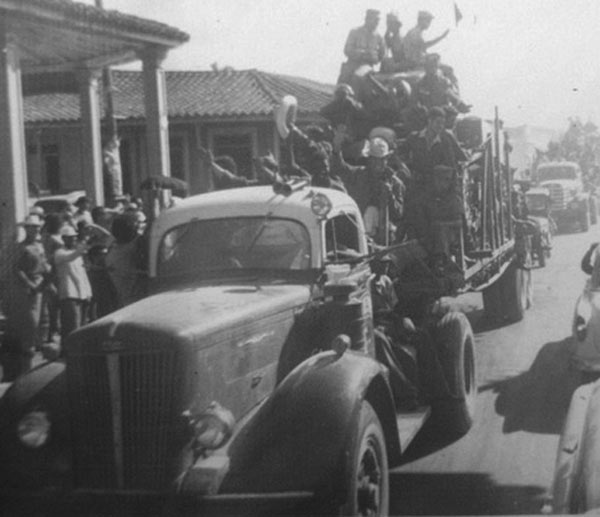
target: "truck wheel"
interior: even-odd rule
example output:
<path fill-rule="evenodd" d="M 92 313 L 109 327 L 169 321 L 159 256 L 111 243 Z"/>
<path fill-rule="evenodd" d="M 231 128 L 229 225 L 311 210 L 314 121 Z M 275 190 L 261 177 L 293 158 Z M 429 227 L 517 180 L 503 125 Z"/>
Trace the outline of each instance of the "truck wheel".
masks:
<path fill-rule="evenodd" d="M 474 339 L 472 329 L 469 321 L 463 313 L 455 312 L 448 312 L 438 323 L 435 329 L 436 347 L 444 375 L 446 379 L 449 391 L 449 398 L 441 401 L 438 408 L 434 407 L 437 413 L 436 418 L 447 432 L 458 435 L 463 435 L 470 429 L 473 423 L 477 390 L 475 374 L 474 347 Z"/>
<path fill-rule="evenodd" d="M 387 451 L 382 426 L 376 413 L 368 401 L 363 401 L 359 418 L 350 441 L 350 451 L 344 483 L 346 489 L 347 499 L 341 510 L 341 515 L 354 516 L 387 516 L 389 512 L 389 477 Z"/>
<path fill-rule="evenodd" d="M 590 215 L 588 205 L 587 207 L 587 203 L 581 213 L 580 221 L 581 231 L 585 233 L 589 230 L 590 222 Z"/>
<path fill-rule="evenodd" d="M 496 282 L 484 289 L 482 294 L 485 317 L 492 322 L 496 322 L 503 319 L 504 304 L 502 302 L 501 279 L 498 279 Z"/>
<path fill-rule="evenodd" d="M 521 269 L 514 262 L 506 270 L 500 280 L 502 288 L 507 320 L 511 323 L 517 322 L 523 319 L 525 311 L 529 304 L 528 295 L 528 283 L 530 280 L 530 271 Z"/>
<path fill-rule="evenodd" d="M 546 264 L 546 252 L 540 241 L 539 247 L 536 250 L 536 254 L 538 259 L 539 267 L 543 268 Z"/>

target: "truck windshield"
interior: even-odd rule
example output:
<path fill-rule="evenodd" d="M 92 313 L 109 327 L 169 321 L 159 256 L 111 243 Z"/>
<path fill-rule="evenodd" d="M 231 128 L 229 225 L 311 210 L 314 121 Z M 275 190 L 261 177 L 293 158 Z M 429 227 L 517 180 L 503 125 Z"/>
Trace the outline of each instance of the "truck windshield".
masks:
<path fill-rule="evenodd" d="M 569 180 L 573 180 L 577 179 L 577 172 L 575 167 L 571 166 L 548 166 L 538 168 L 538 173 L 539 181 L 558 180 L 565 179 Z"/>
<path fill-rule="evenodd" d="M 159 277 L 179 277 L 191 274 L 202 276 L 203 272 L 207 273 L 224 270 L 257 269 L 280 270 L 305 270 L 310 268 L 311 260 L 310 239 L 306 228 L 294 220 L 267 217 L 196 220 L 175 228 L 166 233 L 161 243 L 158 254 L 157 269 Z"/>

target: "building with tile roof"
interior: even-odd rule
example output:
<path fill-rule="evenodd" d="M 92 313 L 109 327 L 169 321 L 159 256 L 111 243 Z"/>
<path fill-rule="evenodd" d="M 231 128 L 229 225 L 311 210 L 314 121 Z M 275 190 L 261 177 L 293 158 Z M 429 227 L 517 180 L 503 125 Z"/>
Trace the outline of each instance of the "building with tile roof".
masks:
<path fill-rule="evenodd" d="M 334 86 L 301 78 L 250 70 L 237 71 L 226 69 L 218 71 L 165 71 L 170 141 L 171 174 L 188 182 L 193 193 L 209 190 L 211 186 L 210 178 L 201 170 L 197 153 L 198 144 L 211 149 L 215 155 L 229 154 L 235 159 L 241 172 L 252 177 L 251 158 L 271 152 L 278 156 L 281 143 L 275 128 L 273 113 L 284 95 L 294 95 L 298 100 L 298 121 L 299 125 L 323 122 L 318 110 L 331 100 Z M 42 89 L 34 83 L 23 85 L 28 95 L 23 99 L 27 134 L 27 154 L 30 179 L 44 190 L 62 192 L 81 188 L 77 149 L 77 136 L 80 119 L 78 93 L 51 91 L 52 77 L 45 77 L 46 88 Z M 144 176 L 145 158 L 143 79 L 140 71 L 113 70 L 113 103 L 121 138 L 121 153 L 125 191 L 137 194 L 140 181 Z"/>

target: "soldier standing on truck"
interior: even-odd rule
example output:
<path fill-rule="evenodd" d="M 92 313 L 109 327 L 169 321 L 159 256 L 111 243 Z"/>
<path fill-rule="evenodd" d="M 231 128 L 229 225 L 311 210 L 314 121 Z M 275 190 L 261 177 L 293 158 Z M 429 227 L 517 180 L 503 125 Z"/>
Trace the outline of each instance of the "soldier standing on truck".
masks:
<path fill-rule="evenodd" d="M 387 48 L 387 55 L 382 62 L 382 73 L 395 73 L 404 71 L 406 68 L 406 61 L 404 53 L 403 42 L 400 32 L 402 24 L 396 12 L 389 12 L 386 18 L 386 31 L 384 36 L 384 40 Z"/>
<path fill-rule="evenodd" d="M 429 183 L 436 165 L 445 165 L 458 171 L 459 163 L 467 161 L 467 156 L 453 134 L 445 129 L 446 119 L 446 112 L 441 107 L 434 107 L 429 110 L 427 127 L 421 131 L 412 133 L 407 140 L 408 165 L 413 173 L 417 184 L 422 185 Z"/>
<path fill-rule="evenodd" d="M 452 82 L 446 77 L 445 77 L 440 69 L 440 58 L 439 54 L 433 53 L 427 55 L 425 61 L 425 74 L 421 80 L 417 83 L 417 91 L 420 102 L 429 109 L 435 106 L 442 106 L 440 107 L 452 106 L 462 113 L 467 113 L 471 107 L 461 100 L 454 88 Z"/>
<path fill-rule="evenodd" d="M 425 41 L 423 34 L 429 28 L 434 17 L 429 11 L 419 11 L 417 21 L 417 25 L 407 33 L 403 40 L 404 54 L 408 65 L 412 68 L 423 68 L 428 49 L 444 39 L 448 34 L 450 30 L 447 30 L 438 37 L 429 41 Z"/>
<path fill-rule="evenodd" d="M 381 62 L 385 55 L 385 44 L 382 36 L 376 32 L 380 18 L 380 11 L 373 9 L 368 9 L 366 13 L 364 25 L 353 29 L 349 32 L 344 48 L 344 54 L 348 57 L 347 62 L 343 63 L 338 80 L 338 84 L 343 83 L 351 84 L 354 72 L 359 68 L 364 66 L 372 70 Z"/>

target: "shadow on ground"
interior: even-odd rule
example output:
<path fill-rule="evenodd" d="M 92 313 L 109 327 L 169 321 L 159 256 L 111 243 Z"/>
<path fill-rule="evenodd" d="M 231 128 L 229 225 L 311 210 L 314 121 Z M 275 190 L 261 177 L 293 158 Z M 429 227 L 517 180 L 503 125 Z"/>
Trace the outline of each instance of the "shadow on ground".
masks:
<path fill-rule="evenodd" d="M 391 496 L 390 515 L 498 515 L 521 514 L 539 514 L 545 500 L 546 491 L 543 487 L 529 486 L 496 485 L 488 475 L 475 473 L 456 474 L 452 473 L 393 473 L 390 477 L 390 490 Z"/>
<path fill-rule="evenodd" d="M 521 430 L 534 433 L 559 434 L 566 416 L 572 394 L 581 382 L 580 373 L 570 367 L 569 337 L 561 341 L 548 343 L 541 348 L 529 370 L 514 377 L 493 381 L 479 387 L 479 392 L 492 391 L 498 394 L 495 405 L 496 413 L 504 417 L 503 432 L 510 433 Z"/>

